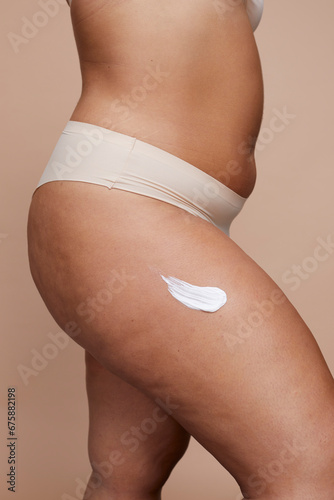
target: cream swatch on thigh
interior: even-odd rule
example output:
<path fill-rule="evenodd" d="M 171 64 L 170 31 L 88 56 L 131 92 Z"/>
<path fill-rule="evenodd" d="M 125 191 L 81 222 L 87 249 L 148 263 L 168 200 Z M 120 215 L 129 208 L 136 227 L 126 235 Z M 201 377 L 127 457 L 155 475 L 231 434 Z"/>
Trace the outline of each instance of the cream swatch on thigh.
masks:
<path fill-rule="evenodd" d="M 174 277 L 169 277 L 167 278 L 160 274 L 161 278 L 167 283 L 169 291 L 173 297 L 189 308 L 206 312 L 215 312 L 221 308 L 226 303 L 227 299 L 226 293 L 218 287 L 202 287 L 193 285 Z"/>

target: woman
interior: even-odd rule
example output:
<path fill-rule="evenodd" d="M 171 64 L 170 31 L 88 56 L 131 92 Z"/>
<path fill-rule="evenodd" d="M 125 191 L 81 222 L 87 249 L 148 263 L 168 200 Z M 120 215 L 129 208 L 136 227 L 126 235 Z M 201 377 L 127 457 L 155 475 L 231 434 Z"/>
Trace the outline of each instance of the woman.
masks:
<path fill-rule="evenodd" d="M 262 0 L 165 0 L 72 0 L 71 13 L 83 78 L 82 94 L 33 195 L 28 222 L 29 254 L 32 276 L 41 295 L 54 319 L 86 352 L 87 386 L 90 416 L 89 451 L 92 473 L 85 497 L 94 500 L 158 500 L 163 485 L 187 447 L 191 434 L 236 478 L 245 499 L 334 500 L 334 381 L 309 329 L 274 282 L 229 238 L 229 226 L 254 188 L 255 178 L 254 149 L 262 118 L 263 100 L 261 67 L 253 33 L 262 16 Z"/>

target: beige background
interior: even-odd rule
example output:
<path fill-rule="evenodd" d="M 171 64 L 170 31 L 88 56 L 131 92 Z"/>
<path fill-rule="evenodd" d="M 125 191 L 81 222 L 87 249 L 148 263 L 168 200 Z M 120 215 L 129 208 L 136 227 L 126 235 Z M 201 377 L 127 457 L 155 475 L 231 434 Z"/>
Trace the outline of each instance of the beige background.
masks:
<path fill-rule="evenodd" d="M 9 32 L 20 35 L 26 18 L 43 24 L 43 19 L 35 15 L 42 9 L 37 0 L 2 1 L 1 30 L 1 96 L 1 210 L 0 215 L 1 307 L 1 351 L 0 493 L 1 499 L 34 500 L 61 500 L 64 493 L 75 499 L 76 477 L 85 481 L 89 468 L 86 450 L 87 420 L 82 350 L 73 343 L 58 352 L 36 376 L 31 376 L 26 386 L 17 370 L 19 364 L 31 367 L 33 348 L 40 352 L 51 342 L 48 332 L 57 333 L 59 329 L 50 316 L 34 287 L 28 268 L 26 237 L 26 221 L 31 196 L 58 137 L 79 95 L 80 77 L 66 0 L 58 0 L 59 12 L 17 46 L 16 54 L 8 37 Z M 319 237 L 325 239 L 333 233 L 333 184 L 334 180 L 333 125 L 334 108 L 333 97 L 334 77 L 333 58 L 334 36 L 333 27 L 334 5 L 332 0 L 287 0 L 266 1 L 264 17 L 256 35 L 262 60 L 266 91 L 264 120 L 257 153 L 258 179 L 256 188 L 242 213 L 232 227 L 232 236 L 282 287 L 313 331 L 330 367 L 334 373 L 334 349 L 333 332 L 334 316 L 333 291 L 334 252 L 322 263 L 311 259 Z M 165 490 L 164 500 L 239 499 L 238 489 L 234 481 L 205 450 L 193 441 L 187 454 L 174 472 Z M 17 494 L 7 492 L 4 476 L 8 472 L 6 444 L 6 398 L 8 386 L 16 386 L 18 405 L 17 427 L 18 445 Z M 295 263 L 310 270 L 295 290 L 281 278 Z M 293 118 L 278 131 L 272 118 L 285 108 Z"/>

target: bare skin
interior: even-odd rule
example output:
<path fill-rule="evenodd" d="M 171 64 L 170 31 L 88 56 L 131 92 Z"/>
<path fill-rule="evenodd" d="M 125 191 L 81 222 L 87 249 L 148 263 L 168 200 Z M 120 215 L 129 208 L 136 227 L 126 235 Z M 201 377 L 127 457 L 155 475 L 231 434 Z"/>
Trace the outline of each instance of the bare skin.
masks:
<path fill-rule="evenodd" d="M 218 14 L 214 3 L 203 0 L 182 1 L 170 0 L 164 2 L 132 0 L 73 0 L 71 12 L 83 76 L 83 94 L 70 119 L 95 124 L 134 136 L 169 152 L 205 171 L 245 197 L 253 190 L 255 179 L 254 144 L 262 120 L 263 96 L 261 66 L 252 30 L 243 4 L 230 8 L 223 16 Z"/>
<path fill-rule="evenodd" d="M 277 286 L 229 237 L 207 222 L 165 203 L 138 195 L 86 183 L 58 181 L 43 185 L 33 195 L 28 224 L 29 260 L 34 281 L 54 319 L 86 350 L 87 388 L 90 412 L 89 451 L 93 474 L 85 496 L 93 500 L 160 500 L 161 490 L 172 469 L 185 451 L 191 434 L 235 477 L 245 498 L 268 500 L 334 500 L 334 380 L 309 329 Z M 140 1 L 72 0 L 72 16 L 83 72 L 84 91 L 71 119 L 103 126 L 138 138 L 166 150 L 216 177 L 245 197 L 254 187 L 255 166 L 250 139 L 257 136 L 262 114 L 262 76 L 254 39 L 242 2 L 221 20 L 210 1 L 167 2 Z M 191 310 L 172 298 L 159 273 L 176 277 L 199 286 L 218 286 L 227 292 L 227 304 L 214 314 Z M 167 73 L 156 86 L 144 68 L 152 61 Z M 134 87 L 147 85 L 145 100 L 134 100 Z M 114 103 L 117 99 L 129 108 L 122 118 Z M 233 171 L 230 160 L 238 167 Z"/>

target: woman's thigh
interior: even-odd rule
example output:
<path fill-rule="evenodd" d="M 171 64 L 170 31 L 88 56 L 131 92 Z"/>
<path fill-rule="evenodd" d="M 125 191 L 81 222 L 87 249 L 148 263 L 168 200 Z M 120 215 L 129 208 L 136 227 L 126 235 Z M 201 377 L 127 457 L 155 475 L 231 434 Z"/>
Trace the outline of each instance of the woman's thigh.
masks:
<path fill-rule="evenodd" d="M 269 276 L 229 238 L 210 224 L 170 205 L 140 196 L 79 183 L 64 183 L 39 193 L 31 212 L 31 263 L 36 282 L 49 309 L 62 327 L 70 321 L 77 323 L 79 333 L 74 339 L 90 352 L 107 368 L 173 412 L 173 418 L 206 447 L 235 477 L 247 497 L 270 498 L 288 488 L 291 492 L 299 483 L 309 488 L 314 487 L 314 476 L 333 489 L 333 444 L 334 390 L 333 379 L 311 333 L 296 311 Z M 219 287 L 227 293 L 227 303 L 214 313 L 190 309 L 171 295 L 161 275 L 174 277 L 193 285 Z M 44 220 L 49 222 L 42 250 L 38 244 Z M 46 203 L 48 195 L 59 201 L 51 206 Z"/>

